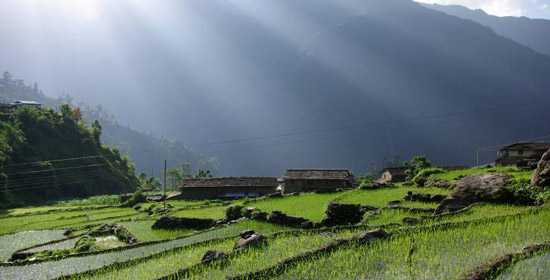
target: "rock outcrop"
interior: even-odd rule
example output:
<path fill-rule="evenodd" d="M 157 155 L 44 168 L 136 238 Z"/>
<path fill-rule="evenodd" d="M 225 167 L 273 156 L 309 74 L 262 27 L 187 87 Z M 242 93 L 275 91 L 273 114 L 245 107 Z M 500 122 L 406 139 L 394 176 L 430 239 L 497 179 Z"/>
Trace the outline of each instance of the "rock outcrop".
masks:
<path fill-rule="evenodd" d="M 234 250 L 244 249 L 254 247 L 259 247 L 264 245 L 267 244 L 267 238 L 264 236 L 255 232 L 254 230 L 247 230 L 240 233 L 239 237 L 234 246 L 233 249 Z"/>
<path fill-rule="evenodd" d="M 107 236 L 112 235 L 116 236 L 119 240 L 128 244 L 133 244 L 138 242 L 137 237 L 132 234 L 132 233 L 122 226 L 117 224 L 104 224 L 86 234 L 94 237 L 103 236 Z"/>
<path fill-rule="evenodd" d="M 213 262 L 214 260 L 221 259 L 227 257 L 227 254 L 223 252 L 215 250 L 208 250 L 204 255 L 201 260 L 201 263 L 206 264 Z"/>
<path fill-rule="evenodd" d="M 538 164 L 533 177 L 532 176 L 531 184 L 535 186 L 550 186 L 550 151 L 549 149 L 542 157 Z"/>
<path fill-rule="evenodd" d="M 353 225 L 361 222 L 366 211 L 361 205 L 357 204 L 341 204 L 333 202 L 330 202 L 326 211 L 325 217 L 321 223 L 324 226 L 329 226 L 327 227 L 342 225 Z"/>
<path fill-rule="evenodd" d="M 313 223 L 310 221 L 304 218 L 295 216 L 289 216 L 279 211 L 272 211 L 272 213 L 268 215 L 267 221 L 271 223 L 287 226 L 294 227 L 309 228 L 313 227 Z"/>
<path fill-rule="evenodd" d="M 439 214 L 457 211 L 462 209 L 474 203 L 479 202 L 506 203 L 512 202 L 513 198 L 512 192 L 506 188 L 509 179 L 509 175 L 503 174 L 473 174 L 475 175 L 470 175 L 460 180 L 457 186 L 451 194 L 440 203 L 435 212 L 435 214 Z"/>
<path fill-rule="evenodd" d="M 187 218 L 181 218 L 177 217 L 165 216 L 156 221 L 152 226 L 152 229 L 180 229 L 182 228 L 197 229 L 197 230 L 210 228 L 216 225 L 216 221 L 211 219 Z"/>
<path fill-rule="evenodd" d="M 438 202 L 438 203 L 447 197 L 445 195 L 435 194 L 423 194 L 410 191 L 409 191 L 405 197 L 404 196 L 403 200 L 407 201 L 411 201 L 432 202 Z"/>
<path fill-rule="evenodd" d="M 375 239 L 386 238 L 390 236 L 390 234 L 385 231 L 381 229 L 377 229 L 367 232 L 362 232 L 354 235 L 351 239 L 364 242 L 369 241 Z"/>

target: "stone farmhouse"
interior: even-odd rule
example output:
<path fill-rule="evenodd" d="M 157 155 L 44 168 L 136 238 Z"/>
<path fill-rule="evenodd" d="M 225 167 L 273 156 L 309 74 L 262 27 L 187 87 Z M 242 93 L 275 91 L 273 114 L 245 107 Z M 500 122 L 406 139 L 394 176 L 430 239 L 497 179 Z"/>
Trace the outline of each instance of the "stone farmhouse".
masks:
<path fill-rule="evenodd" d="M 278 182 L 276 177 L 211 177 L 209 178 L 194 178 L 184 179 L 182 184 L 179 190 L 181 194 L 174 197 L 171 196 L 169 199 L 195 199 L 199 200 L 204 199 L 231 199 L 247 197 L 257 197 L 275 193 L 278 186 Z"/>
<path fill-rule="evenodd" d="M 283 178 L 284 182 L 282 188 L 283 193 L 308 192 L 324 189 L 334 189 L 351 187 L 352 181 L 352 177 L 348 169 L 288 169 Z"/>
<path fill-rule="evenodd" d="M 535 163 L 539 161 L 544 153 L 550 149 L 550 142 L 524 142 L 522 143 L 518 143 L 504 147 L 498 151 L 497 155 L 497 159 L 495 161 L 495 165 L 499 166 L 514 165 L 521 167 L 526 167 L 531 165 L 531 163 Z"/>

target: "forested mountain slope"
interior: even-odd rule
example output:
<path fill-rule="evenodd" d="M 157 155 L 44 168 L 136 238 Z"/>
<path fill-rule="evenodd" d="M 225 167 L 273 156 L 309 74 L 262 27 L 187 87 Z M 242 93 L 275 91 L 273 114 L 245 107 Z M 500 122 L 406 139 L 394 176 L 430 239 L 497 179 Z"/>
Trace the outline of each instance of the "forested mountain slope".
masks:
<path fill-rule="evenodd" d="M 47 97 L 39 88 L 37 84 L 32 85 L 28 85 L 21 79 L 14 79 L 9 72 L 4 74 L 0 79 L 0 103 L 9 103 L 19 100 L 29 100 L 41 102 L 48 108 L 56 109 L 64 103 L 72 104 L 72 106 L 80 108 L 84 117 L 84 122 L 89 124 L 95 120 L 99 120 L 103 128 L 103 132 L 102 139 L 107 145 L 118 148 L 123 155 L 129 155 L 133 163 L 135 163 L 137 172 L 145 172 L 150 175 L 152 170 L 155 169 L 155 176 L 162 176 L 161 172 L 164 159 L 168 160 L 170 166 L 179 166 L 180 163 L 187 162 L 191 164 L 194 169 L 203 168 L 215 171 L 219 167 L 215 158 L 207 157 L 199 152 L 188 147 L 177 141 L 156 137 L 145 132 L 138 132 L 118 123 L 114 116 L 107 111 L 101 106 L 94 108 L 82 103 L 74 104 L 72 97 L 65 95 L 56 99 Z"/>

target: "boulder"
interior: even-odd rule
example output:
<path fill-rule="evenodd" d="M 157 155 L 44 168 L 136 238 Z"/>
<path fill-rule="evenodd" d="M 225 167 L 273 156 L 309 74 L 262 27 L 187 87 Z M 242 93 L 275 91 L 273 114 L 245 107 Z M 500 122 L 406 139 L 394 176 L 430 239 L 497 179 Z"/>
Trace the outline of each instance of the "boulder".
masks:
<path fill-rule="evenodd" d="M 206 264 L 213 262 L 215 260 L 227 257 L 227 254 L 221 251 L 213 250 L 208 250 L 204 255 L 201 260 L 201 263 Z"/>
<path fill-rule="evenodd" d="M 132 234 L 132 233 L 122 226 L 117 224 L 104 224 L 86 234 L 94 237 L 103 236 L 107 236 L 112 235 L 116 236 L 119 240 L 128 244 L 133 244 L 138 242 L 137 237 Z"/>
<path fill-rule="evenodd" d="M 543 155 L 541 159 L 538 163 L 533 178 L 532 176 L 531 184 L 535 186 L 550 186 L 550 150 Z"/>
<path fill-rule="evenodd" d="M 267 221 L 271 223 L 287 226 L 294 227 L 298 227 L 307 228 L 311 226 L 312 225 L 311 221 L 308 220 L 304 218 L 295 216 L 289 216 L 279 211 L 272 211 L 270 215 L 268 216 Z"/>
<path fill-rule="evenodd" d="M 512 192 L 506 188 L 509 179 L 509 175 L 503 174 L 476 174 L 472 175 L 469 175 L 459 181 L 458 185 L 450 195 L 444 199 L 436 209 L 435 214 L 439 214 L 458 211 L 474 203 L 479 202 L 506 203 L 512 202 L 513 198 Z"/>
<path fill-rule="evenodd" d="M 441 202 L 442 200 L 446 198 L 446 196 L 437 194 L 432 195 L 430 194 L 423 194 L 410 191 L 409 191 L 405 197 L 404 196 L 404 200 L 409 201 L 433 202 Z"/>
<path fill-rule="evenodd" d="M 264 236 L 255 232 L 254 230 L 247 230 L 242 232 L 241 232 L 238 239 L 235 244 L 233 248 L 233 250 L 244 249 L 253 247 L 257 247 L 265 245 L 267 242 L 267 238 Z"/>
<path fill-rule="evenodd" d="M 333 202 L 330 202 L 326 211 L 325 217 L 321 223 L 324 227 L 325 226 L 352 225 L 361 222 L 366 211 L 360 204 L 341 204 Z"/>
<path fill-rule="evenodd" d="M 362 241 L 369 241 L 373 239 L 385 238 L 390 236 L 390 234 L 385 231 L 381 229 L 377 229 L 367 232 L 363 232 L 356 234 L 352 237 L 353 240 Z"/>
<path fill-rule="evenodd" d="M 454 187 L 453 186 L 449 181 L 444 179 L 440 179 L 435 176 L 431 175 L 433 176 L 429 176 L 424 184 L 425 187 L 444 188 L 447 189 Z"/>
<path fill-rule="evenodd" d="M 187 218 L 173 217 L 169 216 L 165 216 L 156 221 L 152 226 L 152 229 L 176 229 L 187 228 L 200 230 L 201 229 L 206 229 L 212 227 L 216 224 L 216 221 L 211 219 Z"/>

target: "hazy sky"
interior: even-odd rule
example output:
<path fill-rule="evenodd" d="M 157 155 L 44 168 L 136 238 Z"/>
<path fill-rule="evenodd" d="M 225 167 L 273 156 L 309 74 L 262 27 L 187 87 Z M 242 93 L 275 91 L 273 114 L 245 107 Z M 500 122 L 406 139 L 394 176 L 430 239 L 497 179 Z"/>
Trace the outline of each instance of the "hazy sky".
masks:
<path fill-rule="evenodd" d="M 435 3 L 445 5 L 462 5 L 472 9 L 481 9 L 490 14 L 500 16 L 524 16 L 532 18 L 541 18 L 550 19 L 550 0 L 417 0 L 417 2 L 430 3 Z"/>

